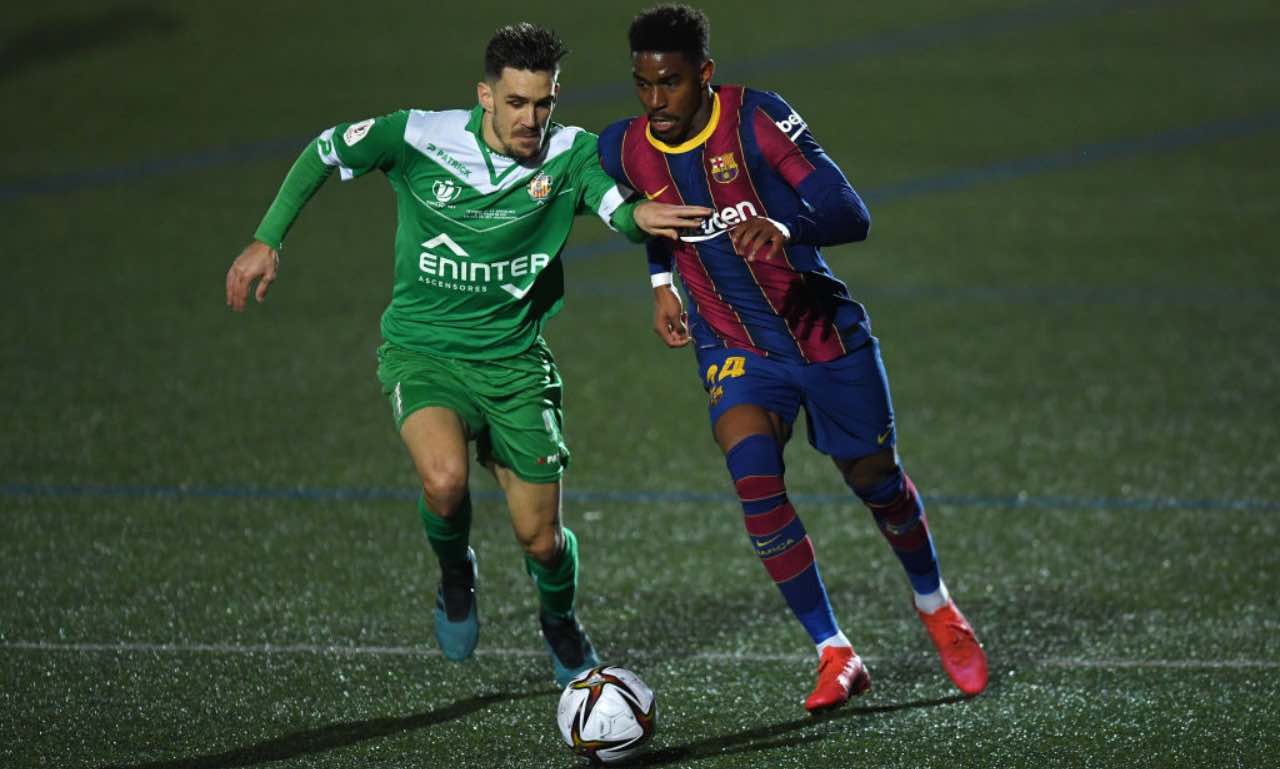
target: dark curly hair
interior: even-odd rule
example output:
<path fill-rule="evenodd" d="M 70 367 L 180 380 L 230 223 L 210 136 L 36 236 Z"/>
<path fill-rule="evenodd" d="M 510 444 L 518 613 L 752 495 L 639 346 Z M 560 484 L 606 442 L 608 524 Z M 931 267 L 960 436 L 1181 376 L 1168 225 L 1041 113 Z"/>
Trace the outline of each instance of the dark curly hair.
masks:
<path fill-rule="evenodd" d="M 484 71 L 487 79 L 496 80 L 500 78 L 504 68 L 509 67 L 519 70 L 556 72 L 559 68 L 559 63 L 570 51 L 555 31 L 527 22 L 521 22 L 498 28 L 488 42 L 485 50 Z"/>
<path fill-rule="evenodd" d="M 664 4 L 645 10 L 634 18 L 629 31 L 630 46 L 633 53 L 648 52 L 680 52 L 696 67 L 710 58 L 710 24 L 708 18 L 701 10 L 679 4 Z"/>

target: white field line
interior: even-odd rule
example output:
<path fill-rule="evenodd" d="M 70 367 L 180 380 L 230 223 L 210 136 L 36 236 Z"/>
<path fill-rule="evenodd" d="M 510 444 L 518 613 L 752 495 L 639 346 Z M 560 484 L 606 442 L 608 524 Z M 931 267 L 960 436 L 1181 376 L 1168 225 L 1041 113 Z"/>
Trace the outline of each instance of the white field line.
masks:
<path fill-rule="evenodd" d="M 305 644 L 156 643 L 134 642 L 96 643 L 10 640 L 0 642 L 0 651 L 28 651 L 74 653 L 111 653 L 258 655 L 384 656 L 440 657 L 440 650 L 427 646 L 368 646 Z M 1074 669 L 1167 669 L 1190 670 L 1252 669 L 1280 669 L 1280 660 L 1254 659 L 1125 659 L 1113 658 L 1091 659 L 1059 657 L 1047 657 L 1036 659 L 1011 659 L 1011 665 Z M 679 659 L 723 663 L 760 662 L 812 662 L 813 655 L 697 652 Z M 544 649 L 477 649 L 476 656 L 491 658 L 541 658 L 547 653 Z M 615 656 L 625 659 L 664 659 L 670 655 L 634 650 Z M 884 661 L 890 658 L 870 656 L 863 658 L 872 663 Z"/>

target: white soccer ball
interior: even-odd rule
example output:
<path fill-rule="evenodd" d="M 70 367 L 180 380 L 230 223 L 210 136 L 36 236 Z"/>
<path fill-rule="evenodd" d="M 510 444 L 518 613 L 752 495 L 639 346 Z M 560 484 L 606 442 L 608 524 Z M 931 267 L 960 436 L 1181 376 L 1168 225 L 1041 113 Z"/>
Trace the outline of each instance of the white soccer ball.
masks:
<path fill-rule="evenodd" d="M 597 666 L 579 675 L 564 688 L 558 707 L 557 720 L 562 738 L 574 752 L 593 761 L 606 763 L 621 760 L 638 752 L 654 733 L 656 718 L 656 701 L 652 690 L 636 675 L 630 671 L 616 666 Z"/>

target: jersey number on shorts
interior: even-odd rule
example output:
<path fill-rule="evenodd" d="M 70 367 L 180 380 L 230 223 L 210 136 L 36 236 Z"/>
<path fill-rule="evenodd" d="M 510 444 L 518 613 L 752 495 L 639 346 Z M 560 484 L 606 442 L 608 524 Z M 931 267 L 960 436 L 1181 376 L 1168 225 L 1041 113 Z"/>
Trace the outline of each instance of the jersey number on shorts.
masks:
<path fill-rule="evenodd" d="M 743 376 L 745 372 L 745 356 L 733 356 L 725 359 L 721 368 L 713 364 L 707 369 L 706 376 L 707 385 L 710 386 L 718 381 L 722 381 L 727 378 L 734 378 Z"/>

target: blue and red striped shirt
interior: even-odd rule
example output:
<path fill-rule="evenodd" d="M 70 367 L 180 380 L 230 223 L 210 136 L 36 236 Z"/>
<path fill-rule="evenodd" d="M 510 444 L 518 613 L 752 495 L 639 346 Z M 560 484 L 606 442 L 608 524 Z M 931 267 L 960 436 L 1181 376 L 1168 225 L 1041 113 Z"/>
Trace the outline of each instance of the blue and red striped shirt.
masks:
<path fill-rule="evenodd" d="M 868 315 L 824 262 L 819 247 L 865 239 L 870 225 L 869 212 L 846 178 L 816 142 L 804 121 L 778 95 L 737 86 L 715 86 L 713 110 L 707 126 L 696 136 L 678 146 L 667 145 L 651 135 L 646 117 L 627 118 L 610 125 L 599 138 L 601 165 L 616 180 L 658 202 L 707 206 L 717 212 L 697 231 L 685 234 L 679 241 L 654 237 L 647 244 L 651 273 L 678 271 L 689 298 L 690 328 L 698 348 L 732 347 L 782 359 L 808 363 L 830 361 L 865 343 L 870 335 Z M 768 217 L 787 226 L 792 239 L 773 259 L 749 261 L 736 253 L 726 231 L 756 215 Z"/>

